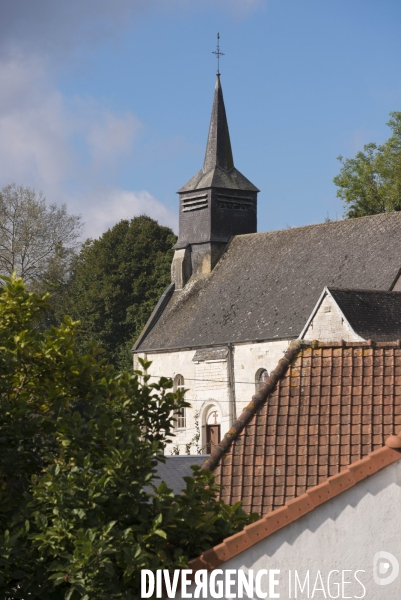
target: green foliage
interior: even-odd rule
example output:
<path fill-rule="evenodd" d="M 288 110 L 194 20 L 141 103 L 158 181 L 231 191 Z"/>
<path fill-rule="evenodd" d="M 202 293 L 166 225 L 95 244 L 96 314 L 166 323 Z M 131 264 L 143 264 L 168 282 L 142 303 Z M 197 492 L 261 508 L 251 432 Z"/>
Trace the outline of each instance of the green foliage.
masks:
<path fill-rule="evenodd" d="M 48 298 L 27 292 L 21 279 L 8 278 L 0 291 L 0 591 L 3 598 L 28 598 L 46 600 L 106 600 L 139 598 L 140 569 L 179 568 L 187 565 L 188 560 L 237 531 L 257 517 L 245 515 L 238 503 L 233 508 L 216 499 L 217 486 L 211 473 L 194 469 L 194 476 L 187 478 L 184 494 L 175 496 L 164 483 L 157 484 L 154 478 L 155 469 L 172 435 L 174 412 L 187 404 L 181 392 L 171 393 L 172 381 L 167 379 L 148 385 L 148 376 L 141 372 L 117 374 L 112 366 L 98 358 L 99 351 L 93 343 L 86 354 L 78 353 L 75 347 L 77 325 L 67 317 L 61 326 L 44 332 L 36 327 L 47 307 Z M 150 363 L 143 362 L 145 372 Z"/>
<path fill-rule="evenodd" d="M 81 322 L 80 346 L 85 352 L 93 340 L 99 343 L 105 350 L 108 360 L 121 370 L 131 368 L 131 347 L 143 328 L 161 294 L 170 282 L 170 269 L 172 258 L 172 247 L 177 240 L 172 231 L 146 216 L 140 216 L 129 221 L 123 220 L 105 233 L 97 240 L 88 240 L 77 258 L 70 283 L 66 291 L 64 304 L 58 307 L 59 318 L 66 314 Z"/>
<path fill-rule="evenodd" d="M 340 174 L 335 177 L 333 181 L 338 187 L 337 196 L 343 199 L 346 206 L 345 216 L 349 218 L 357 217 L 401 210 L 401 112 L 392 112 L 390 121 L 386 124 L 392 129 L 392 136 L 382 145 L 378 146 L 373 143 L 365 145 L 363 152 L 358 152 L 355 158 L 349 159 L 338 158 L 342 164 Z"/>

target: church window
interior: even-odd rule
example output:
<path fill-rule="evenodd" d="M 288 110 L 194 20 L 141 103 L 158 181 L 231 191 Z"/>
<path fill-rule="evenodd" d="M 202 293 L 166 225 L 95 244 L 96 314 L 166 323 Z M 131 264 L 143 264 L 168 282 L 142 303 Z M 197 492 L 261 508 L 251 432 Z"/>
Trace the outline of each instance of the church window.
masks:
<path fill-rule="evenodd" d="M 255 381 L 256 392 L 258 392 L 266 381 L 267 381 L 268 377 L 268 373 L 266 369 L 262 368 L 256 372 Z"/>
<path fill-rule="evenodd" d="M 176 411 L 176 429 L 186 429 L 186 408 L 182 407 Z M 185 389 L 185 384 L 183 375 L 177 375 L 174 380 L 174 391 L 183 390 Z"/>

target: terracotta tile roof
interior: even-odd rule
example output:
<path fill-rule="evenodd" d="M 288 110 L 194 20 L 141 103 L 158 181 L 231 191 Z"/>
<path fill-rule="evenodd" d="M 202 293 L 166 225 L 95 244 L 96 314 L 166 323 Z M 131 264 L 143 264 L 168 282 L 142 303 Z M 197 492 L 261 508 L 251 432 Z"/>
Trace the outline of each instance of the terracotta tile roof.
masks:
<path fill-rule="evenodd" d="M 401 427 L 401 349 L 399 341 L 392 343 L 355 343 L 292 345 L 261 391 L 257 394 L 206 462 L 203 468 L 216 469 L 217 481 L 223 485 L 222 498 L 230 505 L 242 499 L 244 509 L 249 512 L 257 512 L 263 515 L 278 508 L 343 470 L 348 465 L 363 458 L 383 446 L 386 438 Z"/>
<path fill-rule="evenodd" d="M 228 560 L 313 510 L 318 506 L 336 496 L 387 466 L 401 459 L 401 434 L 391 436 L 386 441 L 386 446 L 378 448 L 363 458 L 354 462 L 340 472 L 326 479 L 314 487 L 310 487 L 302 494 L 266 515 L 256 522 L 247 526 L 240 532 L 226 539 L 220 544 L 206 551 L 199 557 L 191 561 L 188 566 L 194 571 L 201 569 L 215 569 Z"/>

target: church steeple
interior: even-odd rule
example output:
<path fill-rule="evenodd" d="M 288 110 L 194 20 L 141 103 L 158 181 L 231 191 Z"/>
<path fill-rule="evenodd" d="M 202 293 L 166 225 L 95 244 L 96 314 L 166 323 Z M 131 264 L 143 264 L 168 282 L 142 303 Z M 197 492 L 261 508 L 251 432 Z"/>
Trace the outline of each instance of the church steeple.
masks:
<path fill-rule="evenodd" d="M 220 76 L 218 73 L 216 81 L 213 105 L 206 150 L 203 171 L 206 172 L 215 167 L 219 167 L 227 171 L 231 170 L 234 166 L 229 132 L 224 102 L 222 89 L 220 81 Z"/>
<path fill-rule="evenodd" d="M 222 88 L 220 78 L 220 74 L 218 72 L 215 86 L 214 97 L 207 144 L 203 168 L 178 191 L 179 194 L 193 190 L 214 187 L 243 190 L 256 192 L 260 191 L 253 184 L 234 167 L 233 157 Z"/>
<path fill-rule="evenodd" d="M 220 257 L 227 243 L 232 236 L 257 232 L 257 194 L 259 190 L 243 175 L 234 166 L 229 131 L 220 78 L 220 73 L 217 73 L 212 112 L 203 168 L 178 191 L 180 196 L 179 237 L 175 246 L 176 250 L 172 266 L 172 277 L 177 289 L 181 289 L 190 276 L 210 273 Z"/>

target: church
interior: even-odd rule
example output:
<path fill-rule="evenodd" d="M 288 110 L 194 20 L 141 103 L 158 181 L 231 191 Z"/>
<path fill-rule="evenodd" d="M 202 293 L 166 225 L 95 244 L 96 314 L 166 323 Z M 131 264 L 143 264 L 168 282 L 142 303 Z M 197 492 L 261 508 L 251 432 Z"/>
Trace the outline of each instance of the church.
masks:
<path fill-rule="evenodd" d="M 138 368 L 139 356 L 153 362 L 148 372 L 155 381 L 162 376 L 171 377 L 176 389 L 186 389 L 186 399 L 192 404 L 177 415 L 175 447 L 167 451 L 179 454 L 210 454 L 278 364 L 293 340 L 330 342 L 361 343 L 369 341 L 390 342 L 401 338 L 401 212 L 396 212 L 275 231 L 257 232 L 258 189 L 234 165 L 221 82 L 218 73 L 215 87 L 213 105 L 203 168 L 179 190 L 179 234 L 171 267 L 172 278 L 133 348 L 134 368 Z"/>

